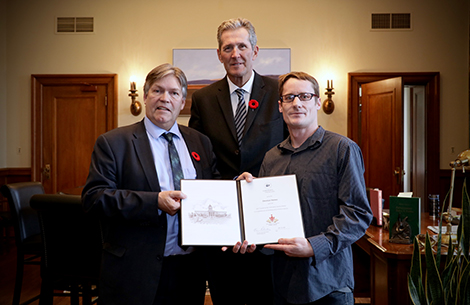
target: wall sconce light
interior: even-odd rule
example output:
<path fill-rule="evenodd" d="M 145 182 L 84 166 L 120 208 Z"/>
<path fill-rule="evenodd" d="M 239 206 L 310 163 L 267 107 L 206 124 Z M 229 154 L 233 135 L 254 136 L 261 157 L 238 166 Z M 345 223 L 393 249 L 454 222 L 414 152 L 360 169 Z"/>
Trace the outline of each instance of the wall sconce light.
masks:
<path fill-rule="evenodd" d="M 131 113 L 135 116 L 137 116 L 141 113 L 142 109 L 141 103 L 135 99 L 138 97 L 135 81 L 131 81 L 130 86 L 130 91 L 129 96 L 130 96 L 132 101 L 131 104 L 130 109 Z"/>
<path fill-rule="evenodd" d="M 333 113 L 335 106 L 333 101 L 331 98 L 332 95 L 334 95 L 333 89 L 333 80 L 327 80 L 327 86 L 325 94 L 326 95 L 329 97 L 323 102 L 323 110 L 326 114 L 330 115 L 329 114 Z"/>

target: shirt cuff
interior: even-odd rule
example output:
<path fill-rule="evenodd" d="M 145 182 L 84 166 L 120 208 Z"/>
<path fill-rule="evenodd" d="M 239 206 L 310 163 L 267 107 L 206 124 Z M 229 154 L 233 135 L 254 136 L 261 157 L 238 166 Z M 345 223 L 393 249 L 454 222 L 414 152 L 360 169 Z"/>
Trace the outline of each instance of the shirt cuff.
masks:
<path fill-rule="evenodd" d="M 308 239 L 312 247 L 314 253 L 314 257 L 313 264 L 315 264 L 324 260 L 328 258 L 329 257 L 330 249 L 330 240 L 322 234 L 321 235 L 317 235 L 312 237 L 309 237 Z"/>

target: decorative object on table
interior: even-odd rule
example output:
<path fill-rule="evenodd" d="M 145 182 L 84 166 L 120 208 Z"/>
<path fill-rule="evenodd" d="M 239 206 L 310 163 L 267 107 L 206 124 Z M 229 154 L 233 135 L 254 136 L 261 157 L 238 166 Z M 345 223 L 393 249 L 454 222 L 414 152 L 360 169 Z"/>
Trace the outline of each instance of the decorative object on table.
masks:
<path fill-rule="evenodd" d="M 421 198 L 417 197 L 409 197 L 389 196 L 390 213 L 389 236 L 389 242 L 396 243 L 411 244 L 415 236 L 421 233 Z"/>
<path fill-rule="evenodd" d="M 442 238 L 442 242 L 445 244 L 449 244 L 452 239 L 451 233 L 452 231 L 452 223 L 454 219 L 452 212 L 453 198 L 453 194 L 455 179 L 455 172 L 457 167 L 462 167 L 463 172 L 465 172 L 465 166 L 469 166 L 470 154 L 470 150 L 465 150 L 459 154 L 456 160 L 450 162 L 450 166 L 452 171 L 451 180 L 451 184 L 448 196 L 449 196 L 449 203 L 446 212 L 443 208 L 443 215 L 442 219 L 446 222 L 447 226 L 446 234 Z"/>
<path fill-rule="evenodd" d="M 382 210 L 383 210 L 382 190 L 377 189 L 379 188 L 369 189 L 369 199 L 374 218 L 373 220 L 373 224 L 377 226 L 382 226 L 383 224 L 383 214 Z"/>
<path fill-rule="evenodd" d="M 440 214 L 439 233 L 437 239 L 437 247 L 436 251 L 431 244 L 431 239 L 428 233 L 426 234 L 425 249 L 425 266 L 421 261 L 421 253 L 418 239 L 414 239 L 414 249 L 411 268 L 408 277 L 408 289 L 412 302 L 416 305 L 439 304 L 470 304 L 470 255 L 469 251 L 470 247 L 470 199 L 468 194 L 465 180 L 462 189 L 462 213 L 457 231 L 456 244 L 452 243 L 445 244 L 443 240 L 442 227 L 443 219 L 449 216 L 443 215 L 446 213 L 450 214 L 452 207 L 452 195 L 454 184 L 455 164 L 467 165 L 470 157 L 470 151 L 467 150 L 460 154 L 456 161 L 451 162 L 453 173 L 450 189 L 443 203 L 443 212 L 445 205 L 446 199 L 450 196 L 447 212 Z M 440 268 L 441 264 L 441 248 L 443 244 L 448 246 L 447 255 L 444 268 Z M 426 269 L 423 270 L 424 265 Z"/>
<path fill-rule="evenodd" d="M 384 209 L 382 213 L 383 219 L 383 229 L 385 230 L 389 230 L 390 218 L 389 209 Z"/>
<path fill-rule="evenodd" d="M 436 195 L 430 195 L 428 196 L 429 202 L 429 215 L 431 219 L 440 219 L 440 208 L 439 195 L 435 194 Z"/>
<path fill-rule="evenodd" d="M 330 98 L 335 94 L 333 91 L 333 80 L 327 80 L 327 86 L 325 94 L 328 98 L 323 102 L 323 110 L 326 114 L 330 115 L 329 114 L 333 113 L 335 106 L 333 100 Z"/>

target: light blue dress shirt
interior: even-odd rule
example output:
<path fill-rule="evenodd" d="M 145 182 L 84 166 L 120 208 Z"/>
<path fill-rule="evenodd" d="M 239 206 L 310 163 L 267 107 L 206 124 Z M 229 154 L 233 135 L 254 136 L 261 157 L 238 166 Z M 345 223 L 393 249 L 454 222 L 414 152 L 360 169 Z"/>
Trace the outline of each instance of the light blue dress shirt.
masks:
<path fill-rule="evenodd" d="M 167 131 L 155 125 L 145 116 L 144 122 L 149 140 L 158 177 L 161 190 L 164 191 L 174 190 L 173 179 L 168 149 L 168 141 L 163 138 L 162 134 L 167 133 Z M 197 175 L 188 149 L 176 122 L 169 131 L 174 134 L 173 141 L 177 149 L 185 179 L 195 179 Z M 178 245 L 178 239 L 179 223 L 178 214 L 171 216 L 167 214 L 167 237 L 164 256 L 184 254 L 188 254 L 195 250 L 192 246 L 184 250 Z"/>

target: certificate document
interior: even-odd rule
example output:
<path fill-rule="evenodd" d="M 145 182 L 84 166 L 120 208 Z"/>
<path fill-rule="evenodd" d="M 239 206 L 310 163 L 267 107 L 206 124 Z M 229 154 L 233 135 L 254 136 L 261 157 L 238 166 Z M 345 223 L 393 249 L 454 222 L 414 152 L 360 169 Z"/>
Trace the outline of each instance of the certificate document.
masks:
<path fill-rule="evenodd" d="M 286 175 L 273 177 L 255 178 L 250 184 L 244 180 L 239 181 L 227 180 L 181 180 L 181 189 L 188 197 L 181 202 L 180 220 L 182 239 L 182 244 L 188 246 L 207 245 L 233 246 L 236 242 L 246 240 L 251 244 L 258 244 L 277 243 L 279 238 L 304 237 L 304 232 L 297 186 L 295 175 Z"/>

